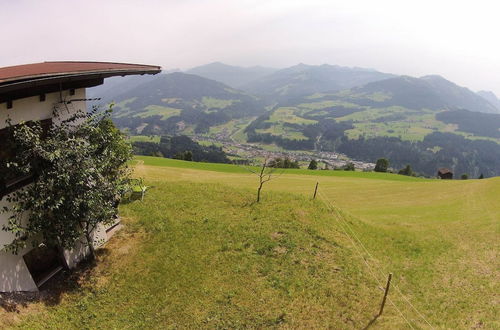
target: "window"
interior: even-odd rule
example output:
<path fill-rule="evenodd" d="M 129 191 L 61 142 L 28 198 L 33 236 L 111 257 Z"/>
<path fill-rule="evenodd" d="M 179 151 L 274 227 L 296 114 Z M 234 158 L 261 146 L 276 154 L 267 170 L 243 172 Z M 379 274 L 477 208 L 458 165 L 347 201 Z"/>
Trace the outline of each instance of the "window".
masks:
<path fill-rule="evenodd" d="M 39 287 L 49 280 L 53 276 L 63 269 L 63 263 L 62 261 L 63 257 L 60 250 L 54 247 L 39 246 L 33 249 L 23 256 L 26 265 L 37 287 Z"/>
<path fill-rule="evenodd" d="M 13 159 L 16 151 L 8 142 L 12 140 L 13 128 L 0 129 L 0 143 L 4 144 L 0 148 L 0 198 L 28 184 L 33 181 L 33 175 L 20 174 L 7 167 L 7 163 Z M 49 130 L 52 124 L 52 119 L 48 119 L 40 121 L 42 128 L 45 133 Z"/>

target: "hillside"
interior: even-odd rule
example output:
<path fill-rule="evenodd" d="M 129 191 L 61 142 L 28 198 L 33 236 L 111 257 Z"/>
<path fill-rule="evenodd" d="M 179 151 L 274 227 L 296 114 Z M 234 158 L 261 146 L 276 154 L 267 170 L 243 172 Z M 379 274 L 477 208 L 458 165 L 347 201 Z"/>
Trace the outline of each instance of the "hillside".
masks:
<path fill-rule="evenodd" d="M 66 277 L 61 287 L 51 288 L 57 295 L 51 299 L 48 294 L 23 306 L 10 306 L 18 312 L 0 311 L 0 325 L 31 329 L 52 328 L 267 328 L 362 328 L 372 321 L 382 298 L 382 287 L 389 271 L 394 274 L 389 298 L 383 314 L 373 325 L 383 328 L 433 328 L 497 328 L 498 316 L 495 301 L 499 286 L 497 223 L 500 210 L 497 202 L 500 186 L 498 179 L 457 181 L 423 180 L 388 174 L 375 173 L 324 171 L 308 171 L 311 175 L 291 170 L 265 185 L 262 203 L 254 204 L 257 177 L 231 165 L 194 163 L 140 156 L 134 174 L 143 177 L 151 188 L 143 200 L 124 204 L 119 208 L 126 227 L 100 252 L 98 267 L 86 269 L 79 277 Z M 319 180 L 319 198 L 313 201 L 310 196 Z M 112 311 L 102 306 L 121 306 Z"/>
<path fill-rule="evenodd" d="M 402 76 L 370 83 L 339 92 L 317 93 L 285 102 L 277 106 L 269 113 L 261 116 L 249 125 L 245 131 L 249 142 L 272 144 L 291 150 L 310 150 L 340 152 L 355 159 L 372 162 L 381 157 L 389 158 L 396 170 L 410 164 L 416 171 L 433 177 L 440 166 L 450 168 L 458 175 L 465 173 L 477 177 L 482 173 L 489 176 L 500 176 L 500 116 L 492 105 L 477 94 L 437 76 L 428 76 L 421 78 Z M 461 110 L 467 106 L 473 111 Z"/>
<path fill-rule="evenodd" d="M 153 134 L 200 133 L 207 132 L 210 127 L 228 122 L 234 119 L 257 115 L 263 113 L 264 109 L 256 98 L 218 82 L 194 75 L 177 72 L 169 74 L 163 74 L 114 96 L 113 99 L 116 103 L 114 115 L 114 120 L 119 127 L 129 129 L 135 134 L 142 134 L 146 135 Z"/>
<path fill-rule="evenodd" d="M 351 91 L 353 97 L 368 105 L 375 105 L 379 107 L 398 106 L 406 107 L 414 110 L 429 109 L 437 110 L 442 109 L 463 109 L 480 112 L 491 113 L 498 113 L 496 107 L 478 95 L 466 88 L 457 85 L 439 76 L 427 76 L 420 78 L 415 78 L 406 76 L 402 76 L 381 81 L 370 83 L 360 87 L 353 88 Z M 363 96 L 375 94 L 384 95 L 384 99 L 375 100 Z"/>
<path fill-rule="evenodd" d="M 187 70 L 186 73 L 193 74 L 209 79 L 216 80 L 234 88 L 239 88 L 251 82 L 271 74 L 278 69 L 263 67 L 262 66 L 246 67 L 233 66 L 217 62 L 212 63 L 200 66 Z"/>
<path fill-rule="evenodd" d="M 253 94 L 276 98 L 278 100 L 285 100 L 306 95 L 322 92 L 342 90 L 372 82 L 389 78 L 394 75 L 379 72 L 371 69 L 355 68 L 351 68 L 325 64 L 316 66 L 314 65 L 298 64 L 298 65 L 283 69 L 249 83 L 240 87 L 244 90 Z"/>

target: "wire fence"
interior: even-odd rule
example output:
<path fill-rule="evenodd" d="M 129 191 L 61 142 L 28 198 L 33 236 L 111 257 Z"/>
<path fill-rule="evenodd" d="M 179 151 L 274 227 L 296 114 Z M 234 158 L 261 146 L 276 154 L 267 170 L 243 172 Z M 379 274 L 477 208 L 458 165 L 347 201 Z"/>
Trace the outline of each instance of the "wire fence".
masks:
<path fill-rule="evenodd" d="M 364 255 L 365 253 L 374 262 L 378 261 L 369 251 L 360 239 L 352 227 L 346 220 L 341 212 L 333 204 L 330 199 L 320 192 L 318 192 L 318 195 L 322 201 L 334 215 L 338 222 L 339 226 L 345 234 L 353 246 L 353 247 L 360 258 L 366 266 L 370 274 L 378 285 L 383 289 L 383 282 L 376 273 L 382 274 L 382 279 L 386 277 L 387 272 L 385 270 L 386 268 L 381 265 L 375 271 L 366 259 Z M 429 327 L 433 329 L 434 328 L 424 315 L 419 311 L 403 293 L 401 289 L 395 283 L 393 286 L 398 294 L 398 295 L 402 297 L 404 303 L 417 314 L 419 318 Z M 410 321 L 396 304 L 391 297 L 387 297 L 390 303 L 410 328 L 414 329 L 414 327 Z"/>

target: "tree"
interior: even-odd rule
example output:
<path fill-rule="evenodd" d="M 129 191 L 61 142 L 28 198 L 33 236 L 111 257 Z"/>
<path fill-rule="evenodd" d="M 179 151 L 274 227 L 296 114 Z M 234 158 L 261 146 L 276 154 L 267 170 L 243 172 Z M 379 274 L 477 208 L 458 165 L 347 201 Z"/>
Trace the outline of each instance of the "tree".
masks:
<path fill-rule="evenodd" d="M 318 164 L 316 160 L 314 159 L 312 159 L 309 164 L 308 169 L 311 170 L 316 170 L 318 168 Z"/>
<path fill-rule="evenodd" d="M 259 203 L 262 189 L 264 184 L 272 179 L 276 176 L 280 176 L 284 171 L 284 170 L 278 173 L 275 172 L 280 168 L 269 165 L 273 163 L 271 162 L 267 156 L 260 165 L 258 170 L 253 169 L 255 168 L 244 166 L 246 170 L 256 175 L 259 180 L 259 184 L 257 190 L 257 195 L 256 202 Z"/>
<path fill-rule="evenodd" d="M 7 201 L 13 203 L 2 210 L 10 214 L 7 223 L 2 229 L 14 234 L 15 240 L 5 247 L 16 254 L 31 241 L 34 246 L 42 244 L 69 249 L 75 247 L 77 242 L 83 237 L 90 251 L 90 257 L 95 258 L 93 232 L 100 225 L 111 224 L 115 219 L 120 198 L 127 188 L 128 174 L 127 162 L 131 159 L 131 149 L 121 133 L 114 125 L 110 118 L 112 109 L 101 113 L 95 108 L 89 113 L 80 112 L 68 119 L 55 122 L 42 139 L 42 129 L 39 123 L 11 126 L 14 135 L 9 142 L 13 143 L 16 153 L 13 160 L 9 162 L 9 168 L 16 173 L 33 176 L 33 183 L 7 196 Z M 54 110 L 54 117 L 58 120 L 58 113 Z"/>
<path fill-rule="evenodd" d="M 381 158 L 377 160 L 376 165 L 374 169 L 375 172 L 387 172 L 389 165 L 389 161 L 385 158 Z"/>
<path fill-rule="evenodd" d="M 461 179 L 463 180 L 467 180 L 468 179 L 468 175 L 465 173 L 461 175 Z"/>
<path fill-rule="evenodd" d="M 484 179 L 484 176 L 482 172 L 478 178 L 479 179 Z"/>

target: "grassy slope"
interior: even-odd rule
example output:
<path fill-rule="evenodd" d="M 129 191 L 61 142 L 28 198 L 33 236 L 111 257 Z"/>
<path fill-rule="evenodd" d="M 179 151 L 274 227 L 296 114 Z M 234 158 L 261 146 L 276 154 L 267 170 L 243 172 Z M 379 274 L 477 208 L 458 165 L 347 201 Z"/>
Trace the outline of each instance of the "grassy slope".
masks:
<path fill-rule="evenodd" d="M 141 135 L 134 135 L 129 137 L 129 141 L 130 143 L 137 142 L 149 142 L 160 143 L 160 140 L 162 138 L 158 135 L 147 136 Z"/>
<path fill-rule="evenodd" d="M 40 327 L 43 318 L 45 327 L 158 327 L 166 325 L 173 327 L 260 327 L 280 325 L 286 327 L 364 327 L 377 307 L 381 295 L 342 229 L 321 203 L 308 200 L 316 181 L 320 182 L 321 196 L 336 204 L 375 259 L 365 257 L 381 281 L 389 271 L 394 273 L 394 282 L 434 326 L 452 328 L 481 326 L 492 329 L 498 326 L 498 296 L 500 279 L 498 257 L 500 179 L 457 181 L 422 180 L 390 175 L 364 173 L 315 171 L 313 175 L 306 171 L 288 172 L 265 186 L 263 204 L 250 206 L 257 179 L 240 168 L 227 165 L 201 164 L 140 157 L 136 172 L 154 186 L 144 203 L 135 202 L 122 207 L 128 226 L 112 244 L 127 246 L 131 234 L 144 232 L 136 247 L 120 252 L 123 248 L 114 249 L 101 265 L 100 286 L 68 294 L 61 304 L 24 319 L 23 327 Z M 391 305 L 376 325 L 388 328 L 403 328 L 405 324 Z M 425 326 L 415 313 L 393 289 L 390 296 L 414 326 Z M 116 310 L 102 306 L 120 305 Z"/>
<path fill-rule="evenodd" d="M 287 174 L 291 171 L 266 185 L 266 191 L 284 191 L 310 195 L 316 181 L 320 181 L 320 192 L 338 206 L 354 224 L 366 224 L 370 229 L 360 231 L 359 236 L 377 260 L 372 265 L 385 273 L 394 272 L 396 284 L 409 296 L 411 300 L 435 325 L 460 327 L 486 324 L 491 327 L 493 320 L 499 320 L 494 292 L 500 291 L 500 269 L 498 260 L 500 225 L 500 205 L 497 200 L 500 195 L 500 178 L 460 181 L 422 180 L 403 177 L 409 181 L 396 181 L 400 176 L 385 174 L 382 180 L 373 179 L 378 173 L 353 173 L 340 177 L 335 175 L 347 173 L 328 171 L 332 175 L 316 176 Z M 197 170 L 169 167 L 145 166 L 137 168 L 139 174 L 147 178 L 162 178 L 169 181 L 180 180 L 209 183 L 217 182 L 240 188 L 255 187 L 256 178 L 245 173 L 203 172 Z M 416 319 L 415 312 L 405 307 L 404 313 Z"/>
<path fill-rule="evenodd" d="M 123 205 L 122 211 L 127 227 L 114 241 L 120 241 L 94 272 L 98 274 L 98 282 L 65 295 L 60 304 L 27 317 L 18 325 L 22 328 L 38 329 L 85 328 L 223 328 L 267 327 L 278 326 L 308 328 L 327 327 L 340 328 L 365 326 L 376 311 L 380 295 L 375 289 L 376 285 L 362 270 L 361 261 L 356 259 L 325 207 L 319 202 L 297 196 L 282 194 L 266 195 L 266 202 L 259 205 L 253 204 L 253 193 L 224 186 L 181 182 L 167 183 L 163 181 L 148 181 L 156 187 L 149 192 L 145 201 Z M 400 322 L 392 308 L 387 309 L 387 321 Z M 138 241 L 135 245 L 130 243 L 134 238 Z"/>

